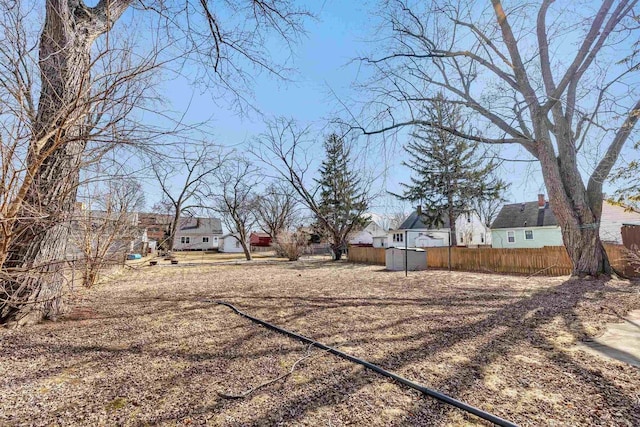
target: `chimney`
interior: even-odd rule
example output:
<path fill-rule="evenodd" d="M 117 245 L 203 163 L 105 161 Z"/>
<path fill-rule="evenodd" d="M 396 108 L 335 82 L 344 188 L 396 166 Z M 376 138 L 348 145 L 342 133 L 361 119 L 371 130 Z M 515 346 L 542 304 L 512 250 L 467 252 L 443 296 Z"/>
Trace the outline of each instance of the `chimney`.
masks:
<path fill-rule="evenodd" d="M 423 206 L 419 205 L 416 207 L 417 215 L 420 216 L 422 215 L 422 207 Z"/>
<path fill-rule="evenodd" d="M 538 205 L 539 209 L 544 209 L 545 207 L 545 201 L 544 194 L 538 194 Z"/>

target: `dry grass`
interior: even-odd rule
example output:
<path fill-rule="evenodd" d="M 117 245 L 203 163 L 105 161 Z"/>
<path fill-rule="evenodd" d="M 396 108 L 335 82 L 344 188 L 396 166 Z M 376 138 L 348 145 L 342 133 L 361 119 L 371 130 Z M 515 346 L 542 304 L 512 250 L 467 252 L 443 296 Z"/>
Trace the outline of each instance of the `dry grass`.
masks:
<path fill-rule="evenodd" d="M 314 349 L 312 357 L 301 362 L 291 376 L 238 400 L 222 399 L 216 392 L 239 393 L 284 373 L 308 351 L 305 345 L 250 323 L 224 307 L 202 302 L 206 298 L 226 300 L 254 315 L 339 348 L 524 426 L 551 425 L 640 425 L 640 370 L 621 363 L 608 361 L 576 349 L 575 341 L 601 332 L 605 322 L 618 321 L 617 315 L 640 306 L 639 287 L 620 280 L 604 283 L 449 272 L 389 273 L 379 267 L 309 261 L 292 263 L 147 267 L 127 272 L 75 298 L 73 311 L 63 320 L 24 330 L 0 330 L 0 425 L 93 425 L 204 424 L 229 426 L 252 425 L 485 425 L 474 418 L 333 356 Z"/>

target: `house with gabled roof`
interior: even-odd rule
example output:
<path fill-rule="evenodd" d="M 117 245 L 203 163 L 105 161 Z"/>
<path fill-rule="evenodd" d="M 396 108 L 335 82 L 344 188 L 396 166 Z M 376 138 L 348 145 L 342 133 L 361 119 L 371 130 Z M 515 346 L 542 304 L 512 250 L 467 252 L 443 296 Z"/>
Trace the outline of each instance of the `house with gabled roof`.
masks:
<path fill-rule="evenodd" d="M 439 225 L 432 225 L 425 223 L 425 219 L 419 209 L 410 214 L 397 229 L 388 231 L 388 247 L 437 247 L 449 245 L 450 227 L 448 219 L 444 217 L 439 221 Z M 406 243 L 405 240 L 405 233 L 406 235 Z"/>
<path fill-rule="evenodd" d="M 538 194 L 538 201 L 504 205 L 491 226 L 492 246 L 498 248 L 538 248 L 546 246 L 563 246 L 563 241 L 560 227 L 550 207 L 543 194 Z M 634 224 L 640 226 L 640 214 L 605 200 L 603 201 L 599 232 L 600 238 L 604 243 L 622 244 L 621 228 L 626 224 Z"/>
<path fill-rule="evenodd" d="M 538 201 L 509 204 L 504 205 L 491 225 L 492 247 L 497 248 L 540 248 L 546 246 L 563 246 L 562 234 L 558 223 L 543 194 L 538 194 Z"/>
<path fill-rule="evenodd" d="M 451 229 L 448 218 L 444 214 L 438 224 L 430 225 L 425 223 L 426 219 L 418 209 L 404 220 L 397 230 L 390 230 L 388 240 L 388 247 L 396 247 L 405 246 L 404 237 L 407 230 L 407 247 L 416 247 L 420 248 L 431 247 L 440 247 L 449 245 Z M 461 214 L 455 219 L 456 239 L 456 245 L 470 247 L 489 246 L 491 242 L 491 233 L 475 211 L 468 211 Z"/>
<path fill-rule="evenodd" d="M 173 249 L 178 251 L 199 250 L 213 250 L 218 248 L 220 239 L 223 235 L 221 221 L 217 218 L 182 218 L 178 227 L 174 241 Z"/>
<path fill-rule="evenodd" d="M 369 220 L 364 227 L 352 235 L 349 239 L 349 245 L 366 246 L 383 247 L 387 239 L 387 233 L 375 220 Z"/>

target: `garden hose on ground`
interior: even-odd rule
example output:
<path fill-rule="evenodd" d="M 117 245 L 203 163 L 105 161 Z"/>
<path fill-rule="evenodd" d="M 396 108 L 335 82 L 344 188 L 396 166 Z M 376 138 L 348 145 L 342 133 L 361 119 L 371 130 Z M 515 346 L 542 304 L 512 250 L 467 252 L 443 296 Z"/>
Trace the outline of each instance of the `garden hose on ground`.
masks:
<path fill-rule="evenodd" d="M 223 301 L 205 300 L 202 302 L 211 302 L 229 307 L 237 314 L 274 331 L 284 334 L 313 346 L 322 349 L 339 357 L 363 366 L 380 374 L 421 392 L 427 395 L 472 414 L 489 421 L 499 426 L 510 427 L 517 427 L 517 425 L 511 422 L 481 410 L 437 391 L 429 388 L 400 376 L 371 363 L 348 354 L 299 334 L 282 328 L 252 316 L 241 311 L 231 304 Z"/>

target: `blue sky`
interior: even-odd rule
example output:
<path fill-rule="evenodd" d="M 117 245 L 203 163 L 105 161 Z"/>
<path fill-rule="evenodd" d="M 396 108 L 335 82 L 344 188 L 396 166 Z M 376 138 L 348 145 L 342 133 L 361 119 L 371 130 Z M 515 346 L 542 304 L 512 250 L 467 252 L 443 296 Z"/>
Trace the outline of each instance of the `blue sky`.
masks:
<path fill-rule="evenodd" d="M 360 95 L 352 87 L 353 81 L 366 75 L 357 63 L 351 63 L 352 59 L 371 49 L 366 40 L 374 35 L 376 21 L 373 12 L 376 2 L 372 1 L 360 2 L 326 0 L 322 2 L 307 2 L 308 6 L 318 19 L 309 21 L 306 26 L 307 34 L 295 48 L 291 64 L 297 71 L 290 82 L 284 82 L 267 75 L 256 77 L 252 104 L 268 117 L 286 116 L 294 118 L 303 125 L 312 124 L 320 132 L 316 148 L 318 162 L 322 156 L 322 129 L 341 107 L 339 100 L 355 99 Z M 180 112 L 186 111 L 185 120 L 193 122 L 207 121 L 210 129 L 209 137 L 216 143 L 242 151 L 244 146 L 264 130 L 263 118 L 256 113 L 241 117 L 232 110 L 223 108 L 224 100 L 214 104 L 215 95 L 191 85 L 187 78 L 181 77 L 164 83 L 162 89 L 173 110 Z M 537 163 L 503 163 L 501 173 L 506 180 L 512 184 L 506 195 L 509 201 L 516 202 L 536 200 L 538 192 L 546 193 Z M 410 172 L 400 164 L 403 156 L 399 146 L 389 147 L 385 161 L 377 150 L 372 150 L 366 163 L 388 171 L 380 180 L 380 186 L 384 186 L 388 191 L 399 191 L 399 182 L 408 180 Z M 381 212 L 397 210 L 398 203 L 389 197 L 379 199 L 374 209 Z M 508 147 L 500 152 L 503 157 L 517 159 L 531 159 L 519 147 Z M 151 185 L 147 199 L 149 207 L 158 198 Z M 371 144 L 381 144 L 380 140 L 372 140 Z"/>

